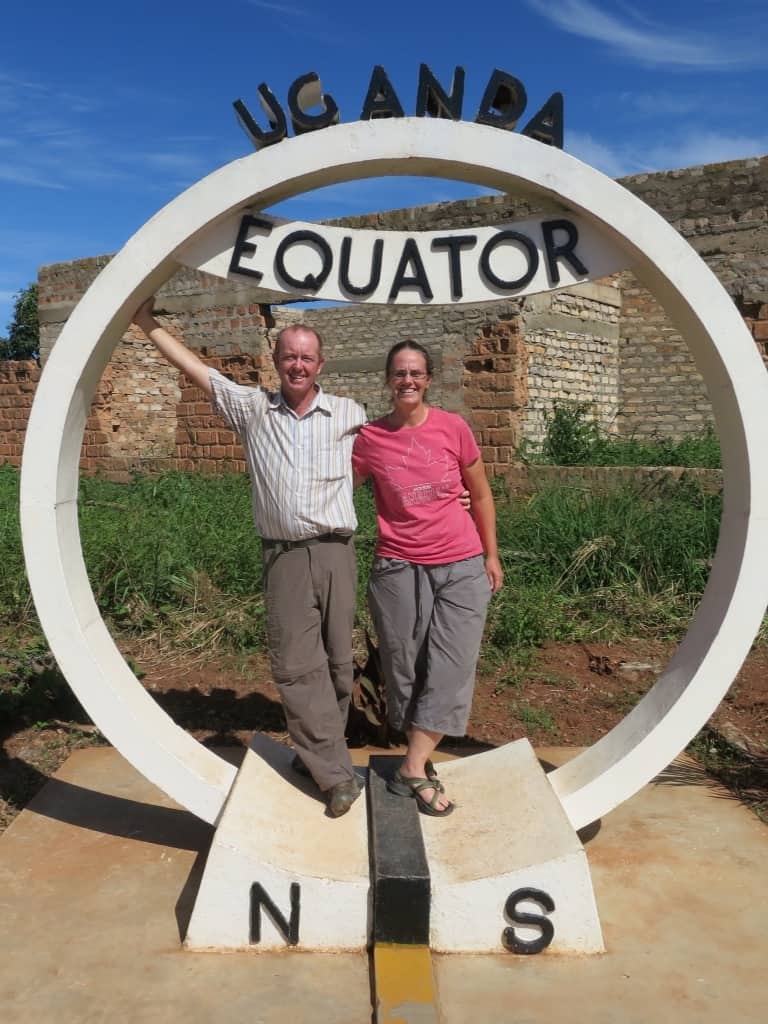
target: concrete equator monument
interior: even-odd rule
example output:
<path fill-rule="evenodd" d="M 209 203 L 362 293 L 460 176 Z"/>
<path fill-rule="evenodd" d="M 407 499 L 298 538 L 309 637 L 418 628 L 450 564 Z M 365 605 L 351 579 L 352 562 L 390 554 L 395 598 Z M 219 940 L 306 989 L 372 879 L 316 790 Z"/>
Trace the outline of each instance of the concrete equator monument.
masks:
<path fill-rule="evenodd" d="M 574 828 L 583 827 L 635 793 L 678 754 L 719 704 L 747 654 L 768 602 L 768 522 L 768 464 L 760 451 L 768 432 L 768 380 L 751 338 L 731 299 L 701 259 L 665 220 L 618 184 L 565 153 L 522 136 L 481 125 L 424 118 L 399 118 L 356 123 L 308 133 L 230 163 L 190 188 L 146 223 L 101 273 L 68 320 L 42 376 L 28 425 L 22 470 L 21 519 L 27 570 L 40 621 L 63 673 L 101 731 L 138 770 L 191 812 L 215 823 L 235 779 L 235 769 L 191 738 L 156 705 L 125 663 L 101 618 L 90 587 L 80 545 L 77 512 L 79 454 L 86 421 L 99 378 L 139 303 L 159 288 L 177 268 L 177 254 L 238 209 L 259 208 L 324 185 L 378 175 L 403 174 L 451 178 L 511 192 L 519 188 L 548 195 L 586 219 L 626 255 L 626 265 L 661 302 L 686 339 L 708 389 L 724 452 L 724 508 L 717 552 L 705 592 L 686 637 L 655 686 L 621 723 L 592 747 L 548 776 Z"/>

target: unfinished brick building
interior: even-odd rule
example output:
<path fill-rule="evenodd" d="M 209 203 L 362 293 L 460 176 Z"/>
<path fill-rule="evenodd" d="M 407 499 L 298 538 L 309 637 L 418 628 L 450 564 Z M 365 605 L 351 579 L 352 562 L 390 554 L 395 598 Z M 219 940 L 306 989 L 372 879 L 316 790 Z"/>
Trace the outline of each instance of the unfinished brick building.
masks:
<path fill-rule="evenodd" d="M 435 358 L 434 402 L 468 417 L 492 472 L 508 471 L 521 440 L 540 441 L 546 414 L 558 398 L 590 401 L 603 427 L 624 435 L 679 437 L 700 431 L 712 416 L 705 389 L 684 342 L 655 300 L 627 273 L 557 292 L 467 306 L 350 306 L 307 309 L 275 306 L 259 288 L 181 270 L 162 290 L 158 301 L 187 343 L 235 380 L 256 384 L 274 383 L 269 344 L 278 327 L 299 319 L 319 329 L 325 338 L 327 361 L 323 377 L 327 390 L 356 398 L 375 416 L 386 407 L 382 376 L 383 355 L 391 343 L 412 336 L 430 348 Z M 156 355 L 146 340 L 129 331 L 103 375 L 85 436 L 81 469 L 127 480 L 132 472 L 177 468 L 210 471 L 245 468 L 236 439 L 211 412 L 207 401 Z M 762 353 L 768 341 L 768 157 L 625 178 L 621 182 L 671 222 L 711 266 L 741 311 Z M 493 197 L 376 214 L 344 221 L 350 226 L 415 231 L 507 223 L 532 212 L 530 203 L 515 197 Z M 42 360 L 46 357 L 72 309 L 109 256 L 42 267 L 39 279 Z M 18 464 L 26 418 L 39 371 L 35 364 L 0 363 L 0 460 Z"/>

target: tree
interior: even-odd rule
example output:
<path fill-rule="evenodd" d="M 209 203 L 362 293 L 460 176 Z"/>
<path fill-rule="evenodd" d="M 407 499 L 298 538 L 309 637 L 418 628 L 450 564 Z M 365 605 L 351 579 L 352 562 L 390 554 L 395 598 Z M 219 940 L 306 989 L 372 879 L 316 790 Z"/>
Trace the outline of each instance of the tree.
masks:
<path fill-rule="evenodd" d="M 23 359 L 36 358 L 39 350 L 38 292 L 36 283 L 32 283 L 15 294 L 13 318 L 7 327 L 9 334 L 8 339 L 0 339 L 0 359 Z"/>

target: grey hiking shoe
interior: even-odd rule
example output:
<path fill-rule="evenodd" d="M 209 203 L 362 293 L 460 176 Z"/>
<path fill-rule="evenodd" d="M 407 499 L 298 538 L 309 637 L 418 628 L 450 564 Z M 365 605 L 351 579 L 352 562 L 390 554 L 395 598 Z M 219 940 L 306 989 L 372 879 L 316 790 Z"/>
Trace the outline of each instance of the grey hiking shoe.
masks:
<path fill-rule="evenodd" d="M 326 792 L 328 811 L 332 817 L 339 817 L 346 813 L 359 796 L 363 785 L 355 775 L 351 780 L 336 784 Z"/>

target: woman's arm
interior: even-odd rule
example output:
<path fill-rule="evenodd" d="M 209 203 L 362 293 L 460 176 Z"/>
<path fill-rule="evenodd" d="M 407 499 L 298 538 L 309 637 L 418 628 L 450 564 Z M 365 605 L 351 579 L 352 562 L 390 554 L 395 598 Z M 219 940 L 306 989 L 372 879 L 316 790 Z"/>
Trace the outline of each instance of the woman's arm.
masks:
<path fill-rule="evenodd" d="M 495 509 L 493 498 L 481 458 L 462 468 L 462 476 L 470 494 L 472 510 L 485 554 L 485 568 L 494 594 L 500 589 L 503 583 L 503 572 L 498 554 Z"/>
<path fill-rule="evenodd" d="M 150 298 L 140 306 L 134 316 L 133 321 L 145 334 L 158 350 L 169 362 L 183 373 L 210 398 L 212 394 L 208 366 L 196 355 L 158 323 L 154 316 L 154 298 Z"/>

